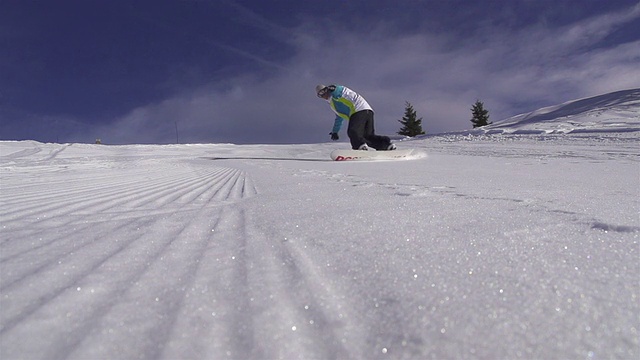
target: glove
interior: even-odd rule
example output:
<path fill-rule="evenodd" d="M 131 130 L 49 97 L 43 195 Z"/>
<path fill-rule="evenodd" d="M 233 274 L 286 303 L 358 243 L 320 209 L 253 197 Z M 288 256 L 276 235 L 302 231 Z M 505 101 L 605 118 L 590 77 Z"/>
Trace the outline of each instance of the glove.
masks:
<path fill-rule="evenodd" d="M 331 140 L 336 141 L 340 138 L 339 137 L 338 133 L 332 132 L 330 133 L 331 137 Z"/>

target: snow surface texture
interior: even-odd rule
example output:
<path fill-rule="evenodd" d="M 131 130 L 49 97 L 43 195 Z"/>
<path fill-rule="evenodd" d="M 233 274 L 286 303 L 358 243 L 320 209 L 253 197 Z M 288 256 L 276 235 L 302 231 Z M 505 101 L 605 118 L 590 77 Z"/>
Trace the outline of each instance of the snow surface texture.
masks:
<path fill-rule="evenodd" d="M 0 141 L 0 357 L 4 359 L 566 359 L 639 358 L 640 132 L 612 133 L 601 132 L 575 135 L 446 135 L 401 142 L 399 146 L 420 148 L 429 155 L 417 160 L 343 163 L 327 158 L 336 144 L 284 145 L 216 145 L 118 146 Z"/>
<path fill-rule="evenodd" d="M 1 142 L 1 339 L 2 359 L 211 358 L 256 359 L 339 358 L 638 358 L 639 141 L 636 135 L 584 137 L 436 137 L 402 144 L 427 149 L 430 157 L 418 160 L 343 164 L 324 160 L 335 145 L 249 146 L 219 145 L 143 146 L 60 145 L 20 142 Z"/>

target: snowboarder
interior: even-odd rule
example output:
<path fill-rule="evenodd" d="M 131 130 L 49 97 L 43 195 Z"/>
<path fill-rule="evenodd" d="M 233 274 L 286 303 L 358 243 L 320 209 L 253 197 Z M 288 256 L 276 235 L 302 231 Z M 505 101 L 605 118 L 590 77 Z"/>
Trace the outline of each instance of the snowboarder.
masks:
<path fill-rule="evenodd" d="M 374 128 L 374 112 L 364 98 L 352 90 L 342 85 L 317 85 L 316 90 L 317 96 L 327 101 L 336 115 L 333 128 L 330 134 L 333 141 L 340 139 L 338 134 L 344 120 L 348 120 L 348 125 L 347 134 L 350 139 L 352 149 L 357 150 L 367 150 L 371 147 L 377 150 L 395 150 L 396 146 L 392 144 L 390 138 L 387 136 L 376 135 Z"/>

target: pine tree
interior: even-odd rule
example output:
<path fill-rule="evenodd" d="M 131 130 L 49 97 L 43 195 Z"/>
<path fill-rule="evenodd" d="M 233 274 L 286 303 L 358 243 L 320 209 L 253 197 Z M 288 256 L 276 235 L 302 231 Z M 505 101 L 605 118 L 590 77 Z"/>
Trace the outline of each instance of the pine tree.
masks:
<path fill-rule="evenodd" d="M 406 102 L 405 113 L 402 120 L 397 120 L 402 124 L 402 128 L 397 132 L 399 135 L 403 135 L 413 137 L 419 135 L 425 134 L 422 128 L 422 118 L 417 118 L 417 114 L 412 105 L 408 102 Z"/>
<path fill-rule="evenodd" d="M 484 104 L 480 101 L 478 99 L 471 109 L 472 113 L 472 117 L 471 121 L 473 124 L 473 128 L 481 127 L 492 124 L 489 120 L 488 110 L 484 110 Z"/>

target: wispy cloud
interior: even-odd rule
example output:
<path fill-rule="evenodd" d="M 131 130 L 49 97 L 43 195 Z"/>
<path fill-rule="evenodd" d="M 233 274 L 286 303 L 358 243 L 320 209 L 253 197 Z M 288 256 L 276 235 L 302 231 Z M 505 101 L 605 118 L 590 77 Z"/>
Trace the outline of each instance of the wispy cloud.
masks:
<path fill-rule="evenodd" d="M 640 2 L 631 8 L 622 11 L 605 14 L 570 25 L 560 29 L 561 33 L 555 43 L 568 49 L 573 49 L 584 46 L 588 47 L 604 39 L 619 27 L 629 22 L 640 19 Z"/>
<path fill-rule="evenodd" d="M 289 42 L 292 37 L 292 33 L 293 29 L 289 29 L 269 20 L 263 16 L 233 0 L 224 0 L 222 3 L 233 9 L 239 16 L 232 18 L 237 22 L 249 27 L 255 28 L 274 39 L 283 42 Z"/>
<path fill-rule="evenodd" d="M 239 47 L 230 45 L 211 36 L 203 33 L 188 31 L 175 24 L 157 19 L 144 13 L 136 11 L 135 17 L 150 24 L 154 27 L 161 28 L 170 33 L 175 33 L 183 35 L 185 39 L 196 38 L 206 45 L 239 58 L 253 61 L 261 67 L 272 69 L 282 70 L 283 66 L 279 63 L 245 50 Z M 252 26 L 257 26 L 264 30 L 269 30 L 272 32 L 281 32 L 282 30 L 274 24 L 268 22 L 249 10 L 234 2 L 229 0 L 217 4 L 218 6 L 223 5 L 232 7 L 243 14 L 239 19 L 247 19 L 252 21 L 246 22 Z M 210 5 L 210 1 L 204 1 L 190 0 L 187 2 L 200 3 L 206 5 Z M 211 8 L 210 11 L 214 12 L 218 9 Z"/>

